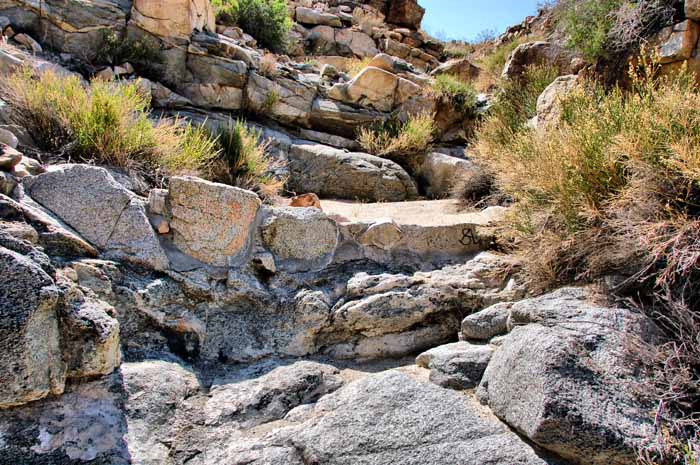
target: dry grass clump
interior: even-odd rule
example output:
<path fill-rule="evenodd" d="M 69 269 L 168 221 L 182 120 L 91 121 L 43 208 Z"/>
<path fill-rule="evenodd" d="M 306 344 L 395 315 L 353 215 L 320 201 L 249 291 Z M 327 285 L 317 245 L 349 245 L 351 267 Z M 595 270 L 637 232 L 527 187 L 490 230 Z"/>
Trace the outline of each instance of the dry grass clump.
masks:
<path fill-rule="evenodd" d="M 668 332 L 673 340 L 672 345 L 658 352 L 667 365 L 656 364 L 656 377 L 663 387 L 656 394 L 667 401 L 659 417 L 670 425 L 678 443 L 696 440 L 700 421 L 696 413 L 700 407 L 700 367 L 698 332 L 700 325 L 700 191 L 700 92 L 693 76 L 683 73 L 671 78 L 656 77 L 656 66 L 643 59 L 643 65 L 631 73 L 632 89 L 628 93 L 616 88 L 608 92 L 595 82 L 584 83 L 563 100 L 563 116 L 559 127 L 536 130 L 492 119 L 482 127 L 476 157 L 494 176 L 497 187 L 515 200 L 513 222 L 507 233 L 523 260 L 532 283 L 547 287 L 616 273 L 626 277 L 626 285 L 647 299 L 644 306 Z M 683 463 L 682 450 L 670 448 L 678 453 L 669 463 Z"/>
<path fill-rule="evenodd" d="M 362 59 L 353 58 L 347 65 L 347 72 L 350 77 L 353 78 L 356 76 L 364 69 L 368 66 L 372 59 L 372 57 L 366 57 Z"/>
<path fill-rule="evenodd" d="M 273 171 L 279 167 L 279 163 L 267 154 L 268 144 L 261 141 L 261 132 L 250 127 L 242 120 L 237 120 L 220 127 L 216 133 L 216 141 L 220 150 L 219 154 L 206 165 L 207 177 L 215 181 L 254 191 L 265 200 L 269 200 L 278 195 L 283 187 L 285 180 L 273 175 Z"/>
<path fill-rule="evenodd" d="M 410 116 L 406 123 L 394 118 L 378 125 L 361 128 L 358 133 L 358 141 L 364 150 L 372 154 L 393 160 L 405 166 L 411 166 L 427 153 L 432 143 L 435 129 L 433 115 L 425 114 Z"/>
<path fill-rule="evenodd" d="M 269 53 L 265 53 L 261 59 L 259 66 L 259 70 L 262 75 L 267 77 L 272 78 L 276 77 L 279 73 L 277 68 L 278 62 L 277 57 L 273 54 Z"/>
<path fill-rule="evenodd" d="M 155 124 L 149 119 L 148 109 L 150 104 L 149 97 L 141 92 L 138 82 L 124 83 L 112 83 L 95 80 L 86 88 L 76 76 L 64 77 L 51 72 L 46 72 L 35 78 L 30 70 L 23 70 L 8 77 L 0 83 L 0 97 L 10 104 L 13 119 L 29 130 L 42 149 L 67 157 L 120 167 L 130 167 L 152 163 L 159 163 L 164 157 L 205 159 L 211 156 L 213 144 L 194 128 L 182 126 L 179 122 L 163 120 Z"/>
<path fill-rule="evenodd" d="M 452 75 L 444 74 L 436 77 L 432 87 L 433 92 L 438 99 L 448 102 L 456 109 L 466 116 L 474 116 L 477 108 L 477 92 L 471 84 L 467 83 Z"/>

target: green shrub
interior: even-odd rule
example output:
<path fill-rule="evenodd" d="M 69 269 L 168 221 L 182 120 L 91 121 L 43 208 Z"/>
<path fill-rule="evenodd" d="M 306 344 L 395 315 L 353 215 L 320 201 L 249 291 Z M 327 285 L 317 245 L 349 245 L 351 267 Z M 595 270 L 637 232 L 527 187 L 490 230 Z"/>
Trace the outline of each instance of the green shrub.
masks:
<path fill-rule="evenodd" d="M 560 3 L 558 15 L 558 23 L 568 38 L 567 45 L 583 54 L 586 59 L 594 60 L 606 55 L 605 49 L 610 32 L 616 22 L 616 16 L 625 0 L 567 0 Z"/>
<path fill-rule="evenodd" d="M 158 69 L 158 65 L 163 64 L 163 57 L 158 45 L 154 40 L 126 38 L 122 38 L 114 31 L 103 32 L 102 39 L 102 46 L 99 50 L 95 60 L 96 63 L 116 66 L 127 62 L 133 65 L 134 67 L 142 76 L 158 80 L 161 74 Z"/>
<path fill-rule="evenodd" d="M 110 83 L 98 80 L 92 82 L 89 87 L 84 87 L 76 76 L 66 77 L 47 72 L 38 77 L 33 76 L 31 70 L 24 70 L 8 77 L 0 83 L 0 96 L 11 105 L 13 119 L 28 129 L 42 149 L 58 153 L 68 157 L 120 167 L 160 163 L 166 158 L 196 158 L 205 159 L 213 155 L 213 144 L 201 135 L 200 131 L 190 128 L 183 129 L 178 121 L 162 120 L 155 124 L 148 118 L 149 97 L 141 93 L 139 83 Z"/>
<path fill-rule="evenodd" d="M 423 157 L 428 151 L 432 142 L 435 129 L 433 116 L 428 114 L 412 115 L 406 122 L 402 122 L 396 118 L 391 118 L 385 122 L 368 127 L 361 128 L 358 132 L 358 141 L 365 151 L 375 155 L 390 159 L 411 170 L 415 170 Z"/>
<path fill-rule="evenodd" d="M 247 33 L 254 37 L 262 47 L 265 47 L 275 52 L 285 52 L 288 36 L 292 26 L 292 22 L 289 16 L 286 0 L 215 0 L 213 4 L 217 13 L 217 22 L 230 25 L 238 25 Z"/>
<path fill-rule="evenodd" d="M 237 120 L 219 128 L 216 134 L 216 140 L 220 149 L 219 154 L 208 166 L 209 177 L 213 180 L 246 189 L 252 190 L 260 195 L 264 199 L 269 199 L 279 193 L 285 181 L 274 176 L 272 172 L 278 165 L 266 152 L 267 144 L 261 142 L 261 134 L 259 130 L 252 129 L 242 120 Z"/>
<path fill-rule="evenodd" d="M 471 84 L 466 83 L 451 75 L 444 74 L 436 77 L 435 81 L 433 85 L 433 90 L 437 98 L 446 101 L 448 101 L 465 115 L 474 115 L 477 107 L 477 93 Z"/>

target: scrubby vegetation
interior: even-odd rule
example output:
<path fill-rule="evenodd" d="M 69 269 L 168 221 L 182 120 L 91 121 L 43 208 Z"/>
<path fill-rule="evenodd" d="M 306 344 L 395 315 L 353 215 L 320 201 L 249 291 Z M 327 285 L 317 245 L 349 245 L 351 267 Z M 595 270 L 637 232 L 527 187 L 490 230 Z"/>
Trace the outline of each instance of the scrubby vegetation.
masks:
<path fill-rule="evenodd" d="M 96 80 L 88 87 L 84 87 L 76 76 L 65 77 L 49 72 L 44 73 L 36 79 L 28 69 L 7 77 L 0 86 L 0 96 L 12 105 L 14 118 L 18 123 L 29 129 L 42 149 L 60 154 L 64 157 L 95 161 L 113 166 L 124 167 L 146 163 L 156 163 L 166 156 L 178 158 L 206 158 L 212 155 L 212 144 L 196 134 L 197 130 L 190 128 L 185 130 L 175 121 L 162 120 L 154 124 L 148 117 L 149 97 L 142 93 L 137 82 L 117 84 Z"/>
<path fill-rule="evenodd" d="M 292 22 L 289 16 L 286 0 L 212 0 L 217 16 L 217 23 L 239 26 L 247 33 L 254 37 L 261 46 L 279 53 L 285 52 L 288 36 L 292 26 Z"/>
<path fill-rule="evenodd" d="M 559 28 L 566 36 L 568 46 L 577 51 L 590 60 L 605 58 L 611 53 L 623 52 L 638 44 L 645 38 L 662 27 L 671 23 L 674 15 L 676 2 L 672 0 L 560 0 L 553 9 Z"/>
<path fill-rule="evenodd" d="M 157 67 L 163 63 L 163 57 L 156 43 L 145 38 L 141 39 L 123 38 L 113 31 L 103 32 L 102 39 L 102 46 L 99 51 L 98 55 L 95 59 L 96 63 L 114 66 L 129 63 L 143 76 L 157 80 L 161 77 Z"/>
<path fill-rule="evenodd" d="M 265 200 L 270 199 L 279 194 L 285 181 L 272 175 L 272 171 L 279 165 L 267 154 L 267 144 L 263 144 L 260 131 L 251 128 L 242 120 L 237 120 L 221 126 L 215 134 L 217 143 L 220 150 L 217 156 L 207 165 L 208 177 L 215 181 L 251 190 L 259 194 Z"/>
<path fill-rule="evenodd" d="M 278 193 L 282 183 L 268 175 L 275 165 L 265 153 L 266 145 L 260 142 L 260 133 L 251 130 L 241 121 L 230 124 L 216 134 L 211 134 L 206 129 L 175 119 L 164 118 L 152 121 L 149 116 L 149 97 L 142 92 L 138 82 L 113 83 L 96 80 L 85 88 L 77 77 L 63 77 L 47 71 L 37 78 L 28 69 L 10 76 L 0 84 L 0 98 L 10 103 L 13 109 L 12 117 L 18 123 L 29 129 L 41 149 L 48 151 L 64 159 L 94 162 L 121 168 L 140 168 L 151 173 L 161 167 L 168 174 L 186 173 L 256 191 L 265 197 Z"/>
<path fill-rule="evenodd" d="M 531 92 L 509 91 L 516 98 L 501 96 L 494 113 L 481 128 L 476 157 L 494 177 L 497 187 L 515 200 L 512 224 L 504 234 L 521 255 L 532 284 L 549 287 L 616 274 L 625 278 L 617 291 L 631 293 L 645 311 L 651 312 L 672 337 L 673 342 L 644 354 L 657 382 L 654 393 L 662 402 L 657 415 L 669 429 L 658 436 L 672 438 L 648 449 L 649 463 L 683 463 L 683 448 L 698 440 L 698 420 L 694 413 L 700 408 L 700 328 L 699 283 L 700 203 L 700 92 L 693 76 L 683 73 L 670 78 L 657 78 L 655 66 L 645 61 L 642 67 L 631 72 L 632 88 L 629 92 L 616 88 L 608 91 L 594 81 L 584 82 L 562 101 L 563 115 L 559 127 L 529 129 L 524 123 L 531 113 L 532 98 L 548 79 L 533 80 L 531 71 Z"/>
<path fill-rule="evenodd" d="M 385 122 L 368 127 L 361 128 L 358 133 L 358 140 L 363 149 L 372 154 L 393 160 L 404 166 L 412 167 L 427 152 L 432 142 L 435 129 L 432 115 L 423 114 L 410 117 L 405 123 L 396 118 L 391 118 Z"/>
<path fill-rule="evenodd" d="M 371 61 L 373 57 L 366 57 L 362 59 L 354 58 L 348 63 L 347 67 L 347 71 L 348 75 L 352 78 L 358 74 L 365 68 L 366 68 Z"/>
<path fill-rule="evenodd" d="M 436 76 L 433 86 L 433 91 L 438 99 L 449 101 L 452 105 L 466 116 L 474 116 L 477 105 L 477 92 L 471 84 L 462 81 L 458 78 L 447 74 Z"/>

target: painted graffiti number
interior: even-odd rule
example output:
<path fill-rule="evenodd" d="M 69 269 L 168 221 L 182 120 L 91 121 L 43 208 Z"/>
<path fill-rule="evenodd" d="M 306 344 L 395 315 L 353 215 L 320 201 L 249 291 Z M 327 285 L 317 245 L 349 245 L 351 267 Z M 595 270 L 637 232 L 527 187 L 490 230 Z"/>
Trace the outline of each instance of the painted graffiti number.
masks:
<path fill-rule="evenodd" d="M 464 228 L 462 232 L 462 238 L 460 239 L 460 243 L 465 246 L 474 245 L 475 245 L 479 242 L 475 236 L 474 231 L 472 228 Z"/>

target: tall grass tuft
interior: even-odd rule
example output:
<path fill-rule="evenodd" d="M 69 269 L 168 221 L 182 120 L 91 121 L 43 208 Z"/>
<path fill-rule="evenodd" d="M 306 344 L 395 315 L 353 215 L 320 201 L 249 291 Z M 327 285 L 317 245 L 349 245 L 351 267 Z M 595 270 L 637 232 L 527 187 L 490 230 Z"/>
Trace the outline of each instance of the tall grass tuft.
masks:
<path fill-rule="evenodd" d="M 201 134 L 201 130 L 183 126 L 176 120 L 162 120 L 155 123 L 149 119 L 149 97 L 141 92 L 138 82 L 114 83 L 97 80 L 84 87 L 78 77 L 66 77 L 47 72 L 36 78 L 30 70 L 23 70 L 8 77 L 0 83 L 0 96 L 10 104 L 13 119 L 29 130 L 42 149 L 67 157 L 119 167 L 132 167 L 149 164 L 159 164 L 166 160 L 197 158 L 206 159 L 213 155 L 213 144 Z"/>
<path fill-rule="evenodd" d="M 436 76 L 432 89 L 438 99 L 448 102 L 456 109 L 466 116 L 474 116 L 477 108 L 477 93 L 473 86 L 465 82 L 454 76 L 445 74 Z"/>
<path fill-rule="evenodd" d="M 363 127 L 358 132 L 358 141 L 364 150 L 372 154 L 393 160 L 403 166 L 414 167 L 428 151 L 432 142 L 435 129 L 432 115 L 427 114 L 413 115 L 404 123 L 393 117 L 383 123 L 369 127 Z"/>
<path fill-rule="evenodd" d="M 267 154 L 267 144 L 262 141 L 261 132 L 250 127 L 242 120 L 235 120 L 221 126 L 215 134 L 217 144 L 220 149 L 218 156 L 207 165 L 208 177 L 216 181 L 254 191 L 260 195 L 263 199 L 268 200 L 279 194 L 284 184 L 284 180 L 274 175 L 273 171 L 280 166 L 277 162 Z"/>

